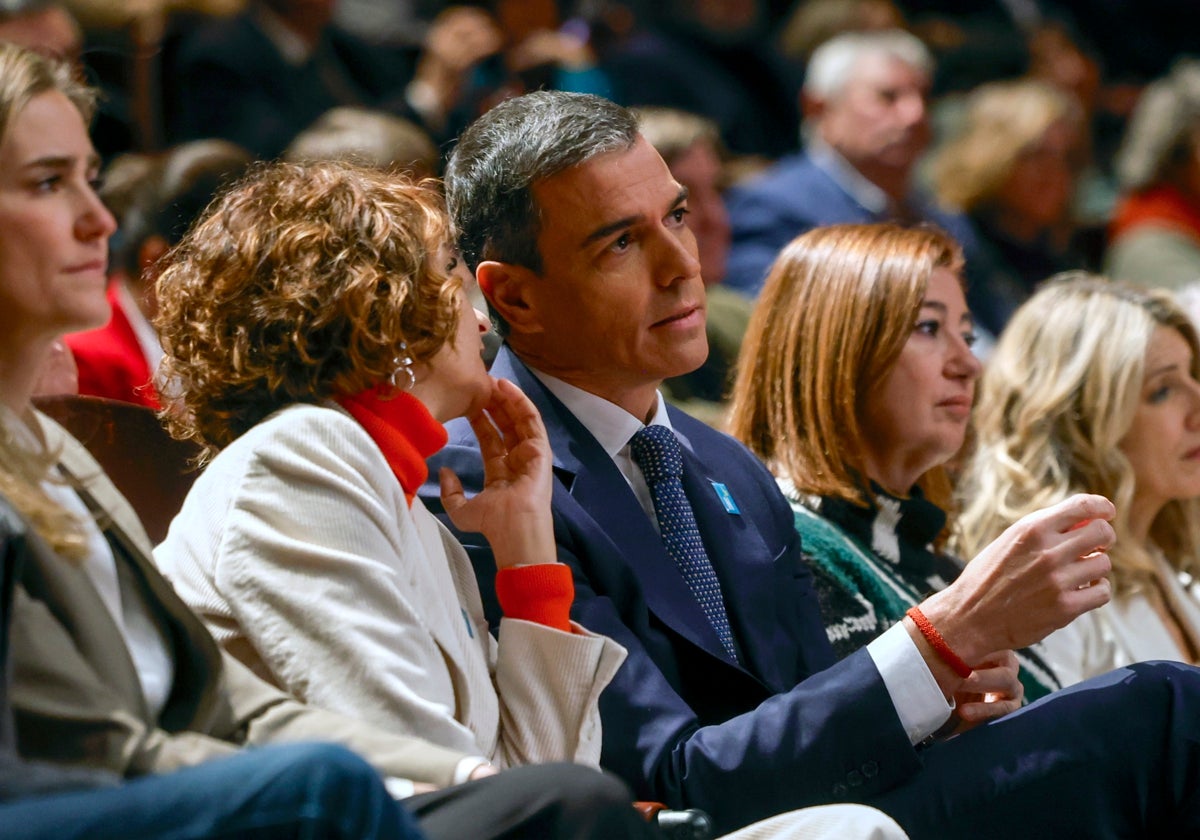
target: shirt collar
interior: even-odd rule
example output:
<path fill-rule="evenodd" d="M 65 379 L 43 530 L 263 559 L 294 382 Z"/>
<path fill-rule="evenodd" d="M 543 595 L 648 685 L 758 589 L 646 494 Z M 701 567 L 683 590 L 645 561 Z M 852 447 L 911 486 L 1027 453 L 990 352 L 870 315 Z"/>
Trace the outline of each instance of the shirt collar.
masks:
<path fill-rule="evenodd" d="M 610 457 L 615 459 L 628 445 L 630 440 L 644 425 L 641 420 L 614 403 L 543 372 L 530 368 L 531 373 L 570 411 L 596 440 Z M 672 426 L 661 391 L 656 393 L 656 409 L 649 425 L 662 425 L 672 430 L 685 445 L 691 446 Z"/>
<path fill-rule="evenodd" d="M 890 201 L 886 193 L 863 175 L 835 149 L 814 132 L 808 140 L 806 151 L 810 159 L 823 170 L 847 193 L 864 208 L 877 215 L 885 214 L 889 209 Z"/>

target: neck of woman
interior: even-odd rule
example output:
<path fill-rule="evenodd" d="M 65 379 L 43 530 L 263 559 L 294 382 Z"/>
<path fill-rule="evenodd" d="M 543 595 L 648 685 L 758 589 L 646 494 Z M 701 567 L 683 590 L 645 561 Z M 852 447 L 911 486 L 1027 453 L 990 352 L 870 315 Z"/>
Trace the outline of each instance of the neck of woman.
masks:
<path fill-rule="evenodd" d="M 45 362 L 52 340 L 48 339 L 42 342 L 0 348 L 0 401 L 9 409 L 24 419 L 31 408 L 31 402 Z"/>
<path fill-rule="evenodd" d="M 1155 519 L 1161 511 L 1165 503 L 1142 496 L 1135 496 L 1130 506 L 1128 520 L 1130 537 L 1139 546 L 1147 551 L 1152 551 L 1154 547 L 1149 537 L 1149 531 Z"/>

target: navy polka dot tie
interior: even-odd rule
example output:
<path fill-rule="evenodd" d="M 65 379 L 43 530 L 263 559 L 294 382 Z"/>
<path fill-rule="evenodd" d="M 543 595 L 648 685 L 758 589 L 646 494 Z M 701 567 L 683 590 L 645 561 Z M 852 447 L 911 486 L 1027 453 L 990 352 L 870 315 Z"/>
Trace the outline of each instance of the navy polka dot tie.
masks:
<path fill-rule="evenodd" d="M 631 455 L 642 471 L 650 490 L 662 537 L 668 552 L 714 628 L 726 652 L 736 661 L 737 655 L 718 579 L 706 553 L 691 505 L 685 494 L 682 482 L 682 456 L 679 442 L 671 430 L 661 425 L 652 425 L 639 430 L 631 440 Z"/>

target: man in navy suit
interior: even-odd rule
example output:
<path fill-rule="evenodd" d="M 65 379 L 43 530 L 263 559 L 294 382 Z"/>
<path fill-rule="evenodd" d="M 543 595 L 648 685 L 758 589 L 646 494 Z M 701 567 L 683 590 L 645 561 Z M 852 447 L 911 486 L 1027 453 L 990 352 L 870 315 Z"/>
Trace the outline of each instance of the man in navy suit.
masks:
<path fill-rule="evenodd" d="M 733 236 L 725 284 L 755 298 L 777 253 L 792 239 L 814 227 L 831 224 L 882 221 L 931 222 L 947 230 L 965 248 L 969 275 L 977 256 L 976 238 L 965 217 L 938 209 L 931 198 L 913 184 L 913 169 L 930 141 L 927 101 L 934 61 L 920 39 L 899 30 L 873 33 L 846 33 L 819 46 L 809 63 L 803 91 L 806 142 L 804 151 L 785 157 L 746 183 L 732 188 L 726 196 Z"/>
<path fill-rule="evenodd" d="M 686 225 L 687 196 L 624 109 L 594 97 L 545 91 L 510 100 L 484 115 L 462 135 L 446 172 L 447 194 L 465 258 L 473 268 L 506 340 L 492 371 L 519 384 L 543 413 L 555 456 L 554 519 L 560 558 L 576 573 L 575 619 L 625 645 L 630 656 L 600 700 L 605 733 L 602 762 L 630 782 L 639 796 L 707 809 L 722 831 L 798 806 L 847 800 L 876 805 L 895 817 L 913 837 L 1044 835 L 1143 836 L 1153 829 L 1200 833 L 1196 770 L 1200 765 L 1200 673 L 1182 665 L 1136 666 L 1016 712 L 1021 694 L 1011 657 L 996 653 L 1024 646 L 1109 599 L 1110 502 L 1080 495 L 1018 523 L 971 563 L 957 582 L 920 605 L 943 643 L 975 668 L 964 679 L 910 618 L 835 665 L 787 505 L 766 469 L 741 445 L 662 403 L 660 381 L 702 363 L 706 350 L 703 289 L 694 238 Z M 631 456 L 630 438 L 648 425 L 666 426 L 683 447 L 683 490 L 691 504 L 732 640 L 726 645 L 709 602 L 703 608 L 665 545 L 645 477 Z M 478 449 L 468 425 L 451 425 L 451 444 L 434 462 L 455 468 L 469 489 L 483 481 Z M 946 741 L 926 744 L 953 717 L 956 700 L 962 717 L 1004 717 Z M 485 541 L 464 533 L 486 593 L 495 578 Z M 992 705 L 969 701 L 984 692 L 998 697 Z"/>

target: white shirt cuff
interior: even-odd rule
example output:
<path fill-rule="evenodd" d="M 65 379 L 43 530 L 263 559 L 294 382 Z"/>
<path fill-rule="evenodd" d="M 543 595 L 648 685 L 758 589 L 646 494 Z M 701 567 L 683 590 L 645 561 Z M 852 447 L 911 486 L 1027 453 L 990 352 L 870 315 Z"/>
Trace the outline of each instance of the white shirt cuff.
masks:
<path fill-rule="evenodd" d="M 911 743 L 916 745 L 935 732 L 947 721 L 953 709 L 946 699 L 916 646 L 902 623 L 898 623 L 868 644 L 867 650 L 880 673 L 900 720 Z"/>
<path fill-rule="evenodd" d="M 462 784 L 470 780 L 470 776 L 478 767 L 490 764 L 489 760 L 481 756 L 467 756 L 460 760 L 456 766 L 453 776 L 453 784 Z"/>

